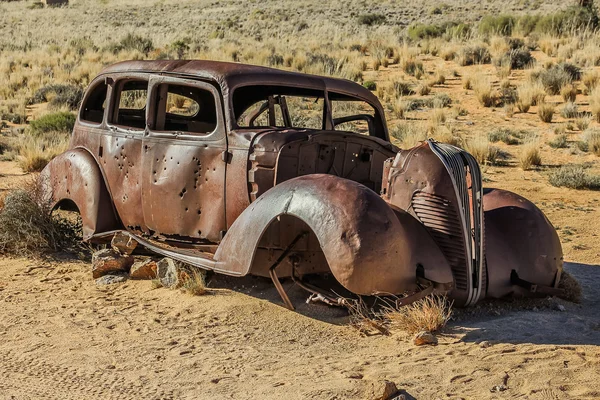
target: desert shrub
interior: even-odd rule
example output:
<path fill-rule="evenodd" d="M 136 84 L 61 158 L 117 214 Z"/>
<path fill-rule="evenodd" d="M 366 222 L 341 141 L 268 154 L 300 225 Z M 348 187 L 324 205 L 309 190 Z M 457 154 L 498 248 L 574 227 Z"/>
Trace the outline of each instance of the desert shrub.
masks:
<path fill-rule="evenodd" d="M 591 113 L 595 118 L 597 122 L 600 122 L 600 86 L 594 88 L 590 94 L 590 98 L 589 100 Z"/>
<path fill-rule="evenodd" d="M 396 307 L 391 305 L 383 308 L 383 313 L 384 317 L 388 322 L 390 329 L 402 331 L 412 335 L 421 331 L 434 332 L 438 331 L 444 327 L 450 319 L 452 315 L 452 306 L 445 297 L 432 295 L 405 306 Z"/>
<path fill-rule="evenodd" d="M 182 285 L 181 290 L 186 293 L 196 296 L 200 296 L 206 294 L 208 291 L 206 287 L 206 280 L 204 272 L 196 269 L 188 271 Z"/>
<path fill-rule="evenodd" d="M 561 111 L 561 115 L 566 119 L 575 118 L 579 115 L 578 109 L 576 104 L 571 101 L 569 101 L 562 107 Z"/>
<path fill-rule="evenodd" d="M 486 36 L 495 35 L 500 35 L 509 36 L 511 35 L 516 22 L 514 17 L 507 15 L 501 15 L 495 16 L 491 15 L 487 15 L 482 18 L 480 22 L 478 27 L 479 33 Z"/>
<path fill-rule="evenodd" d="M 464 66 L 480 64 L 486 64 L 491 62 L 491 56 L 489 51 L 486 46 L 472 45 L 468 45 L 460 49 L 457 55 L 457 60 L 460 66 Z"/>
<path fill-rule="evenodd" d="M 396 97 L 404 96 L 414 94 L 414 90 L 413 89 L 412 84 L 402 81 L 395 81 L 392 86 L 393 90 L 393 94 L 394 93 Z"/>
<path fill-rule="evenodd" d="M 577 89 L 573 84 L 569 84 L 564 86 L 563 86 L 560 91 L 561 96 L 565 102 L 568 102 L 573 103 L 576 99 L 577 93 Z"/>
<path fill-rule="evenodd" d="M 363 84 L 363 86 L 369 90 L 373 91 L 377 89 L 377 86 L 375 82 L 373 81 L 365 81 Z"/>
<path fill-rule="evenodd" d="M 357 20 L 359 24 L 364 25 L 370 26 L 383 24 L 386 20 L 386 16 L 382 14 L 370 13 L 369 14 L 365 14 L 359 15 Z"/>
<path fill-rule="evenodd" d="M 506 128 L 497 128 L 488 133 L 488 138 L 490 142 L 495 143 L 500 141 L 508 145 L 515 145 L 519 144 L 522 137 L 526 135 L 526 132 L 518 131 L 512 129 Z"/>
<path fill-rule="evenodd" d="M 494 63 L 497 67 L 504 66 L 508 66 L 512 69 L 523 69 L 530 66 L 535 62 L 535 58 L 531 54 L 530 50 L 523 48 L 519 48 L 517 49 L 512 49 L 507 52 L 503 55 L 495 60 Z"/>
<path fill-rule="evenodd" d="M 11 191 L 5 198 L 0 210 L 0 254 L 21 256 L 26 255 L 38 255 L 50 251 L 61 251 L 78 252 L 82 249 L 79 239 L 81 235 L 81 224 L 77 221 L 71 221 L 50 213 L 49 205 L 44 203 L 39 189 L 38 182 L 30 183 L 29 188 Z"/>
<path fill-rule="evenodd" d="M 470 140 L 466 142 L 465 150 L 469 153 L 476 159 L 478 163 L 483 165 L 488 164 L 495 165 L 497 162 L 500 155 L 499 149 L 496 147 L 491 145 L 487 137 L 482 136 Z"/>
<path fill-rule="evenodd" d="M 538 105 L 538 115 L 541 121 L 548 123 L 552 122 L 553 115 L 555 110 L 553 105 L 548 103 L 542 103 Z"/>
<path fill-rule="evenodd" d="M 591 121 L 592 120 L 588 117 L 580 117 L 575 119 L 575 126 L 576 126 L 578 130 L 583 131 L 587 129 L 588 128 Z"/>
<path fill-rule="evenodd" d="M 563 270 L 559 281 L 558 288 L 563 290 L 564 292 L 560 297 L 568 301 L 576 303 L 580 303 L 581 299 L 582 291 L 581 286 L 577 280 L 571 275 L 567 272 Z"/>
<path fill-rule="evenodd" d="M 403 71 L 408 74 L 416 77 L 422 75 L 424 71 L 422 62 L 417 60 L 412 56 L 401 58 L 400 65 Z"/>
<path fill-rule="evenodd" d="M 83 90 L 80 86 L 68 84 L 50 84 L 38 89 L 34 94 L 30 101 L 33 104 L 45 102 L 49 102 L 50 108 L 57 109 L 64 106 L 71 110 L 77 110 L 84 94 Z"/>
<path fill-rule="evenodd" d="M 600 156 L 600 129 L 588 129 L 583 133 L 582 138 L 582 142 L 585 143 L 585 148 L 589 151 L 593 153 L 598 156 Z"/>
<path fill-rule="evenodd" d="M 441 27 L 437 25 L 431 24 L 416 23 L 410 25 L 407 30 L 407 33 L 410 39 L 415 40 L 419 40 L 423 39 L 440 37 L 444 33 Z"/>
<path fill-rule="evenodd" d="M 0 114 L 0 118 L 1 120 L 10 122 L 14 124 L 22 124 L 26 122 L 26 115 L 22 115 L 17 113 L 3 112 L 1 113 Z"/>
<path fill-rule="evenodd" d="M 551 14 L 540 17 L 536 24 L 535 30 L 538 32 L 555 36 L 563 36 L 569 34 L 573 34 L 583 30 L 595 30 L 598 26 L 598 17 L 594 8 L 590 7 L 570 6 L 564 10 Z"/>
<path fill-rule="evenodd" d="M 477 76 L 473 81 L 473 88 L 476 97 L 480 104 L 485 107 L 491 107 L 495 105 L 496 101 L 496 96 L 493 90 L 492 84 L 490 80 L 486 77 L 482 76 Z"/>
<path fill-rule="evenodd" d="M 417 85 L 416 92 L 418 94 L 421 96 L 425 96 L 429 94 L 431 90 L 431 86 L 427 83 L 419 83 L 421 84 Z"/>
<path fill-rule="evenodd" d="M 573 69 L 573 64 L 564 63 L 553 65 L 550 68 L 542 70 L 532 74 L 532 78 L 539 81 L 544 87 L 547 93 L 551 95 L 555 95 L 559 94 L 562 88 L 567 85 L 571 84 L 575 80 L 580 78 L 580 73 L 577 69 Z"/>
<path fill-rule="evenodd" d="M 556 149 L 561 148 L 566 148 L 568 145 L 568 139 L 566 134 L 559 134 L 552 140 L 548 143 L 551 147 Z"/>
<path fill-rule="evenodd" d="M 600 75 L 599 73 L 593 70 L 592 71 L 588 71 L 583 74 L 582 78 L 582 82 L 584 86 L 584 94 L 589 94 L 597 87 L 600 82 Z"/>
<path fill-rule="evenodd" d="M 535 30 L 538 23 L 541 17 L 537 15 L 526 15 L 528 14 L 522 16 L 518 19 L 516 23 L 515 30 L 524 36 L 528 36 Z"/>
<path fill-rule="evenodd" d="M 72 132 L 76 118 L 76 116 L 69 112 L 57 112 L 53 113 L 47 114 L 30 123 L 30 130 L 33 135 L 37 135 L 49 132 Z"/>
<path fill-rule="evenodd" d="M 37 135 L 29 135 L 21 137 L 17 142 L 16 147 L 19 157 L 19 164 L 25 172 L 39 172 L 55 157 L 65 151 L 68 147 L 69 138 L 63 132 L 50 132 Z"/>
<path fill-rule="evenodd" d="M 573 189 L 577 189 L 600 190 L 600 176 L 591 174 L 581 165 L 565 165 L 551 172 L 549 176 L 549 183 L 556 187 L 565 187 Z"/>
<path fill-rule="evenodd" d="M 519 165 L 524 171 L 530 169 L 535 166 L 540 166 L 542 163 L 541 156 L 539 148 L 540 147 L 538 141 L 531 141 L 525 144 L 522 148 L 518 158 Z"/>
<path fill-rule="evenodd" d="M 410 123 L 399 123 L 392 131 L 392 136 L 396 139 L 406 148 L 411 148 L 415 146 L 421 142 L 427 139 L 427 131 L 424 126 L 420 124 Z"/>
<path fill-rule="evenodd" d="M 423 100 L 423 106 L 431 108 L 441 108 L 448 107 L 452 104 L 452 100 L 447 93 L 436 93 L 434 96 Z"/>
<path fill-rule="evenodd" d="M 146 55 L 155 48 L 154 47 L 152 40 L 132 33 L 128 33 L 127 35 L 122 38 L 119 42 L 110 44 L 108 45 L 107 49 L 114 54 L 116 54 L 122 51 L 127 51 L 136 50 Z"/>

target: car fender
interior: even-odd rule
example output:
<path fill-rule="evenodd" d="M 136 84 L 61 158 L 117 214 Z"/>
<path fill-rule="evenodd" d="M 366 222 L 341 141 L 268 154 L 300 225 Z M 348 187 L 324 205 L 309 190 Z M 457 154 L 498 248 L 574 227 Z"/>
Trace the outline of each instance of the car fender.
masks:
<path fill-rule="evenodd" d="M 83 237 L 86 241 L 96 234 L 117 229 L 121 226 L 115 212 L 110 195 L 99 167 L 93 157 L 85 149 L 74 149 L 65 152 L 53 159 L 42 171 L 40 175 L 41 192 L 43 201 L 50 206 L 51 211 L 70 201 L 75 204 L 82 218 L 83 232 Z"/>
<path fill-rule="evenodd" d="M 511 276 L 513 270 L 517 273 L 519 278 L 540 287 L 556 287 L 559 281 L 563 263 L 563 256 L 561 244 L 557 232 L 541 210 L 528 200 L 512 192 L 499 189 L 485 189 L 483 198 L 485 227 L 485 239 L 486 259 L 488 275 L 488 288 L 487 297 L 499 298 L 514 293 L 527 295 L 528 291 L 516 285 Z"/>
<path fill-rule="evenodd" d="M 280 215 L 291 215 L 303 221 L 315 234 L 333 275 L 344 287 L 354 293 L 363 295 L 384 294 L 397 294 L 417 290 L 417 270 L 421 269 L 423 278 L 447 284 L 452 282 L 452 273 L 444 257 L 422 225 L 406 212 L 393 208 L 369 188 L 356 182 L 326 174 L 313 174 L 290 179 L 268 190 L 247 208 L 236 220 L 227 233 L 216 252 L 214 257 L 219 269 L 238 275 L 245 275 L 250 273 L 258 244 L 263 234 L 274 220 Z"/>

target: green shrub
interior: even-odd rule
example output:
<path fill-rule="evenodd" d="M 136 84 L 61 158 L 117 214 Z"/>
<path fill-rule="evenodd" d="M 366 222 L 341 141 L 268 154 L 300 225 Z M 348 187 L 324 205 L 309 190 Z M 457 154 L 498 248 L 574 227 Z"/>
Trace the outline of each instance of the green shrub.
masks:
<path fill-rule="evenodd" d="M 377 86 L 375 82 L 373 81 L 365 81 L 363 84 L 363 86 L 369 90 L 373 91 L 377 89 Z"/>
<path fill-rule="evenodd" d="M 82 88 L 78 86 L 69 84 L 50 84 L 38 89 L 30 100 L 30 103 L 35 104 L 49 101 L 50 108 L 56 109 L 65 106 L 72 110 L 77 110 L 81 102 L 84 93 Z"/>
<path fill-rule="evenodd" d="M 583 30 L 594 30 L 598 27 L 599 21 L 597 13 L 595 9 L 591 7 L 570 6 L 566 9 L 558 12 L 540 17 L 536 24 L 535 30 L 540 33 L 553 35 L 556 36 L 573 34 Z"/>
<path fill-rule="evenodd" d="M 559 168 L 552 172 L 549 176 L 549 183 L 556 187 L 565 187 L 575 189 L 579 189 L 600 190 L 600 176 L 591 174 L 582 166 L 578 165 L 567 165 Z"/>
<path fill-rule="evenodd" d="M 31 122 L 30 126 L 32 134 L 37 135 L 43 134 L 49 132 L 72 132 L 76 118 L 76 116 L 69 112 L 58 112 L 56 113 L 47 114 Z"/>
<path fill-rule="evenodd" d="M 383 24 L 386 20 L 386 16 L 382 14 L 379 14 L 372 13 L 368 14 L 358 15 L 358 23 L 362 25 L 366 25 L 369 26 Z"/>
<path fill-rule="evenodd" d="M 483 17 L 479 24 L 479 33 L 486 36 L 495 35 L 500 35 L 509 36 L 511 35 L 516 22 L 514 17 L 507 15 L 502 15 L 496 16 L 488 15 Z"/>

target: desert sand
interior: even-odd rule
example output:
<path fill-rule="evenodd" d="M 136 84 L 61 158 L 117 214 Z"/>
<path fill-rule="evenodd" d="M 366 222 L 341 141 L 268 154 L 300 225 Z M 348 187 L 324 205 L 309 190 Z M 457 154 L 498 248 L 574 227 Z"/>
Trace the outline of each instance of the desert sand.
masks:
<path fill-rule="evenodd" d="M 541 300 L 534 310 L 515 311 L 504 302 L 493 302 L 459 314 L 439 337 L 439 346 L 415 347 L 408 336 L 395 332 L 389 336 L 366 336 L 348 325 L 345 311 L 320 305 L 305 305 L 306 294 L 289 284 L 285 285 L 299 309 L 295 313 L 284 308 L 270 282 L 257 278 L 237 279 L 214 276 L 209 283 L 210 294 L 198 297 L 163 288 L 153 289 L 150 281 L 130 281 L 120 284 L 98 287 L 91 278 L 90 264 L 82 261 L 40 260 L 1 258 L 0 263 L 0 316 L 0 398 L 31 399 L 283 399 L 374 399 L 381 395 L 384 380 L 393 381 L 408 399 L 495 399 L 510 398 L 533 399 L 592 399 L 600 397 L 600 267 L 569 263 L 565 268 L 583 284 L 584 296 L 582 304 Z M 496 391 L 505 383 L 506 390 Z"/>

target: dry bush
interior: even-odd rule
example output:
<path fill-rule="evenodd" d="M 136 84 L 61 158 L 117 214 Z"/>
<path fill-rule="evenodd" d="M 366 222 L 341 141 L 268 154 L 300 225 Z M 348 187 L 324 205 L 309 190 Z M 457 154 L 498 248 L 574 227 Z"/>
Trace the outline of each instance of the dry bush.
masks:
<path fill-rule="evenodd" d="M 600 122 L 600 87 L 596 87 L 591 91 L 589 100 L 591 113 L 595 118 L 597 122 Z"/>
<path fill-rule="evenodd" d="M 505 114 L 507 118 L 512 118 L 514 114 L 514 111 L 515 105 L 510 103 L 508 103 L 504 105 L 503 109 Z"/>
<path fill-rule="evenodd" d="M 555 110 L 553 105 L 548 103 L 543 102 L 538 105 L 538 115 L 541 121 L 546 122 L 544 123 L 549 123 L 552 121 L 553 115 Z"/>
<path fill-rule="evenodd" d="M 573 189 L 577 189 L 600 190 L 600 176 L 589 173 L 584 166 L 578 165 L 566 165 L 554 170 L 549 176 L 549 183 L 556 187 L 564 187 Z"/>
<path fill-rule="evenodd" d="M 597 71 L 593 70 L 584 73 L 582 77 L 582 82 L 584 86 L 583 94 L 589 94 L 597 87 L 600 82 L 600 75 Z"/>
<path fill-rule="evenodd" d="M 416 92 L 418 94 L 421 96 L 425 96 L 429 94 L 431 90 L 431 87 L 429 83 L 419 83 L 421 84 L 417 85 Z"/>
<path fill-rule="evenodd" d="M 399 307 L 391 306 L 384 307 L 383 312 L 384 317 L 388 322 L 390 329 L 405 332 L 411 335 L 422 331 L 435 332 L 440 330 L 445 327 L 452 315 L 452 306 L 445 297 L 435 295 L 431 295 L 408 305 Z"/>
<path fill-rule="evenodd" d="M 577 89 L 573 84 L 569 84 L 564 86 L 563 86 L 560 91 L 561 96 L 565 102 L 575 102 L 577 94 Z"/>
<path fill-rule="evenodd" d="M 402 97 L 398 97 L 392 106 L 392 110 L 394 114 L 397 118 L 404 119 L 406 115 L 406 112 L 409 110 L 410 106 L 409 101 L 402 98 Z"/>
<path fill-rule="evenodd" d="M 19 154 L 19 164 L 25 172 L 40 172 L 53 158 L 67 150 L 69 142 L 69 137 L 60 132 L 49 132 L 42 135 L 34 136 L 27 135 L 22 137 L 17 141 L 15 146 Z"/>
<path fill-rule="evenodd" d="M 516 105 L 520 112 L 524 113 L 528 112 L 529 108 L 539 103 L 543 102 L 545 97 L 545 93 L 542 86 L 538 83 L 527 82 L 517 87 L 517 97 L 518 99 Z"/>
<path fill-rule="evenodd" d="M 466 142 L 465 150 L 469 153 L 476 159 L 478 163 L 482 165 L 489 164 L 493 165 L 496 164 L 500 154 L 499 149 L 494 146 L 493 147 L 487 137 L 481 136 L 474 139 L 472 139 Z"/>
<path fill-rule="evenodd" d="M 465 75 L 462 79 L 462 86 L 465 90 L 469 90 L 472 89 L 472 80 L 471 76 Z"/>
<path fill-rule="evenodd" d="M 558 134 L 554 139 L 549 142 L 548 143 L 550 147 L 555 148 L 564 148 L 568 147 L 568 138 L 566 134 Z"/>
<path fill-rule="evenodd" d="M 538 141 L 534 140 L 525 144 L 522 148 L 518 159 L 520 168 L 525 171 L 530 169 L 534 166 L 540 166 L 542 162 L 539 148 L 540 146 Z"/>
<path fill-rule="evenodd" d="M 431 115 L 430 120 L 433 125 L 440 125 L 446 122 L 446 115 L 444 109 L 440 108 L 434 108 Z"/>
<path fill-rule="evenodd" d="M 81 222 L 63 218 L 55 213 L 50 213 L 50 206 L 43 198 L 41 188 L 42 182 L 37 178 L 27 183 L 23 189 L 16 189 L 7 194 L 0 209 L 0 254 L 21 256 L 26 255 L 38 255 L 50 251 L 66 251 L 76 253 L 80 252 L 83 248 L 80 242 L 81 234 Z"/>
<path fill-rule="evenodd" d="M 194 269 L 186 273 L 186 277 L 183 279 L 183 283 L 180 289 L 184 292 L 192 295 L 199 296 L 206 294 L 208 291 L 206 287 L 206 280 L 204 271 Z"/>
<path fill-rule="evenodd" d="M 417 145 L 421 142 L 427 139 L 427 129 L 422 124 L 410 123 L 400 123 L 393 128 L 391 132 L 392 137 L 399 141 L 402 145 L 403 148 L 411 148 Z"/>
<path fill-rule="evenodd" d="M 575 120 L 575 126 L 576 126 L 578 130 L 582 131 L 586 130 L 589 126 L 591 122 L 591 119 L 588 117 L 580 117 L 576 119 Z"/>
<path fill-rule="evenodd" d="M 580 303 L 581 299 L 582 291 L 581 287 L 579 283 L 572 275 L 567 272 L 563 270 L 561 276 L 558 286 L 558 288 L 563 290 L 565 292 L 560 297 L 568 301 L 576 303 Z"/>
<path fill-rule="evenodd" d="M 493 90 L 492 84 L 489 78 L 483 75 L 479 75 L 474 78 L 473 83 L 473 87 L 476 97 L 480 104 L 486 107 L 491 107 L 495 105 L 497 97 Z"/>
<path fill-rule="evenodd" d="M 584 132 L 582 137 L 582 141 L 587 149 L 587 151 L 591 152 L 600 157 L 600 130 L 596 129 L 589 129 Z"/>
<path fill-rule="evenodd" d="M 561 110 L 561 114 L 563 118 L 568 119 L 576 118 L 579 114 L 578 109 L 576 104 L 570 101 L 563 106 Z"/>

